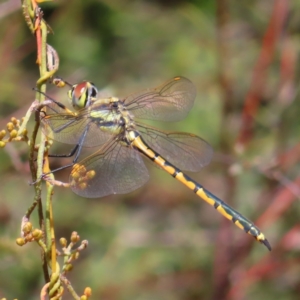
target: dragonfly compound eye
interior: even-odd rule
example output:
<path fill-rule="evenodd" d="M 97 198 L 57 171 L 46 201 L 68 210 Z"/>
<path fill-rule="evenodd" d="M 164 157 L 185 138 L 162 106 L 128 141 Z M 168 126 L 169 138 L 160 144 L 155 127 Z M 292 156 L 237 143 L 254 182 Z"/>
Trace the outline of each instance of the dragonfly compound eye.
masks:
<path fill-rule="evenodd" d="M 85 107 L 91 105 L 91 104 L 94 99 L 95 101 L 98 94 L 98 91 L 96 87 L 93 83 L 89 82 L 86 82 L 85 93 Z"/>
<path fill-rule="evenodd" d="M 85 81 L 72 86 L 74 87 L 69 91 L 68 95 L 72 102 L 72 106 L 77 110 L 85 107 L 91 104 L 91 100 L 97 96 L 98 92 L 98 91 L 94 84 L 93 84 L 89 82 Z"/>
<path fill-rule="evenodd" d="M 90 96 L 91 97 L 96 98 L 98 94 L 98 90 L 96 86 L 91 82 L 89 82 L 89 86 L 88 89 Z"/>

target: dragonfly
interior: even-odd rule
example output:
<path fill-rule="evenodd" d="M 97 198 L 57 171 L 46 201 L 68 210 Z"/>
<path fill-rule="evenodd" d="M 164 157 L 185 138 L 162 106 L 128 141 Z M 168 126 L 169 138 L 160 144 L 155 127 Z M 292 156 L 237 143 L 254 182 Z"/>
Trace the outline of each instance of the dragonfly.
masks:
<path fill-rule="evenodd" d="M 41 112 L 41 122 L 44 133 L 50 138 L 60 142 L 75 145 L 74 149 L 67 156 L 74 157 L 72 163 L 52 171 L 57 171 L 68 167 L 72 169 L 67 183 L 52 179 L 44 173 L 43 178 L 57 185 L 69 187 L 78 195 L 89 198 L 96 198 L 114 194 L 125 194 L 137 189 L 146 183 L 150 175 L 142 158 L 150 160 L 160 168 L 168 173 L 192 191 L 203 200 L 212 206 L 222 215 L 271 250 L 270 244 L 261 231 L 252 222 L 187 175 L 183 171 L 197 172 L 211 161 L 214 152 L 208 142 L 194 134 L 182 132 L 166 132 L 150 126 L 140 121 L 141 119 L 161 121 L 178 121 L 186 117 L 193 106 L 196 95 L 196 88 L 190 80 L 184 77 L 176 77 L 157 87 L 132 94 L 122 99 L 115 97 L 101 98 L 95 85 L 88 81 L 73 85 L 68 94 L 74 110 L 70 110 L 63 104 L 52 99 L 46 106 L 45 111 Z M 98 147 L 95 152 L 79 161 L 79 157 L 83 147 Z"/>

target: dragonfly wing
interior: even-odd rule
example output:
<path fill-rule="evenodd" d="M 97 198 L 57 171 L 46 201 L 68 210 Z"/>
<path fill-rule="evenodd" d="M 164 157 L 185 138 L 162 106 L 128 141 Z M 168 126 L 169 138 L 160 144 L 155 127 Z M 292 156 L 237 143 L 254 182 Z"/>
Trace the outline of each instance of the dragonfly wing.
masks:
<path fill-rule="evenodd" d="M 41 113 L 41 122 L 43 126 L 43 130 L 45 134 L 50 138 L 63 143 L 70 144 L 78 144 L 83 134 L 87 130 L 86 136 L 83 142 L 83 146 L 87 147 L 91 147 L 98 146 L 103 144 L 109 140 L 111 136 L 110 134 L 101 130 L 98 125 L 97 120 L 90 118 L 90 111 L 86 109 L 80 110 L 77 114 L 67 110 L 60 107 L 57 104 L 53 103 L 48 105 L 46 111 Z"/>
<path fill-rule="evenodd" d="M 213 149 L 207 142 L 194 134 L 178 132 L 168 132 L 160 131 L 154 128 L 138 123 L 138 127 L 142 137 L 149 146 L 164 158 L 171 163 L 182 170 L 196 172 L 206 165 L 211 161 L 213 154 Z"/>
<path fill-rule="evenodd" d="M 188 113 L 193 106 L 196 95 L 196 89 L 192 82 L 186 78 L 182 77 L 176 77 L 153 89 L 146 90 L 142 92 L 136 93 L 131 95 L 124 100 L 127 108 L 137 118 L 167 121 L 177 121 L 183 119 Z"/>
<path fill-rule="evenodd" d="M 70 177 L 70 182 L 72 190 L 78 195 L 89 198 L 97 198 L 112 194 L 123 194 L 128 193 L 144 185 L 149 180 L 149 175 L 146 167 L 140 155 L 137 151 L 118 142 L 114 141 L 106 144 L 104 147 L 94 154 L 84 159 L 78 164 L 74 165 Z M 94 176 L 86 176 L 87 180 L 83 185 L 77 179 L 79 172 L 76 171 L 80 168 L 84 168 L 84 174 L 92 173 Z"/>

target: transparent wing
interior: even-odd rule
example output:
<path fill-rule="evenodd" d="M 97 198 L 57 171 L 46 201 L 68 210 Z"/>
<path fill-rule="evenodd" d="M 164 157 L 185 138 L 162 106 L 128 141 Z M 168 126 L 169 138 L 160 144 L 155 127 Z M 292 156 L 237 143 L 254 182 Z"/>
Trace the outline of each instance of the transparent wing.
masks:
<path fill-rule="evenodd" d="M 137 118 L 167 121 L 177 121 L 183 119 L 188 113 L 193 106 L 196 93 L 196 89 L 192 82 L 186 78 L 182 77 L 176 77 L 153 89 L 145 90 L 145 91 L 133 94 L 126 98 L 124 102 L 128 110 Z"/>
<path fill-rule="evenodd" d="M 110 134 L 101 130 L 98 125 L 101 120 L 97 120 L 90 118 L 90 110 L 86 109 L 82 109 L 75 113 L 66 109 L 60 107 L 54 102 L 46 106 L 46 113 L 41 112 L 41 122 L 43 126 L 43 130 L 46 135 L 50 138 L 63 143 L 70 144 L 77 144 L 85 131 L 87 131 L 86 136 L 83 143 L 83 146 L 88 147 L 92 147 L 101 145 L 108 141 L 111 136 Z"/>
<path fill-rule="evenodd" d="M 196 172 L 206 165 L 211 161 L 213 154 L 213 149 L 206 141 L 195 135 L 189 133 L 177 132 L 168 132 L 160 131 L 154 128 L 137 123 L 139 132 L 140 132 L 142 137 L 148 145 L 164 158 L 171 163 L 182 170 Z"/>
<path fill-rule="evenodd" d="M 86 158 L 74 166 L 70 176 L 70 184 L 73 191 L 77 194 L 84 197 L 93 198 L 101 197 L 112 194 L 124 194 L 132 191 L 144 185 L 149 180 L 149 174 L 140 154 L 134 149 L 124 146 L 118 142 L 114 141 L 108 143 L 100 150 L 94 154 Z M 78 173 L 85 174 L 93 173 L 93 176 L 86 176 L 87 180 L 81 185 L 82 180 L 78 180 Z M 82 165 L 85 172 L 77 172 L 76 169 L 81 168 Z"/>

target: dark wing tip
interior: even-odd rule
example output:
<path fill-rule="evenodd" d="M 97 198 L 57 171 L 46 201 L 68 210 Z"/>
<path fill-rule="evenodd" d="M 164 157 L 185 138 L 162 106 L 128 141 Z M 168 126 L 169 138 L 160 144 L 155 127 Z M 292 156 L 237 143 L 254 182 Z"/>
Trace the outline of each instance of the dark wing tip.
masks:
<path fill-rule="evenodd" d="M 259 241 L 266 246 L 269 251 L 273 250 L 272 249 L 270 244 L 268 240 L 266 239 L 262 239 L 264 240 Z"/>

